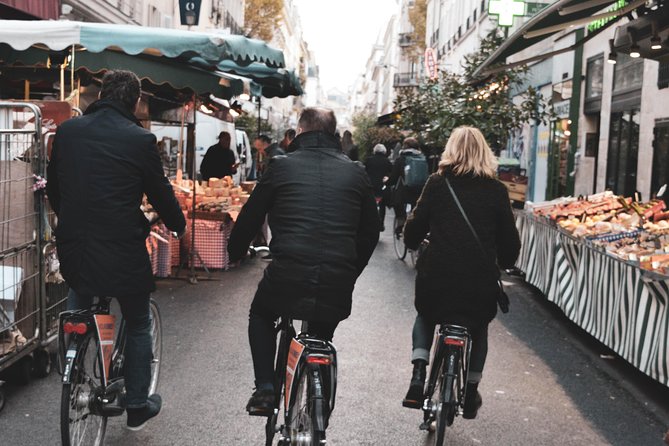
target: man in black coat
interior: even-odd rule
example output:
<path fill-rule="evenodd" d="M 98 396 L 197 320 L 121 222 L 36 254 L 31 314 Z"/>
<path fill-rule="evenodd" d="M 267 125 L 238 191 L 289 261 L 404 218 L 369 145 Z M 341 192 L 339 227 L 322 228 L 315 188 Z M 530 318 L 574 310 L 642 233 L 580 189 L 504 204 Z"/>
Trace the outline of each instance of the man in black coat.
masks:
<path fill-rule="evenodd" d="M 104 76 L 98 101 L 90 105 L 83 116 L 64 122 L 57 131 L 47 172 L 48 176 L 47 191 L 50 203 L 58 217 L 56 236 L 61 271 L 69 286 L 68 309 L 90 308 L 94 296 L 117 298 L 126 323 L 127 335 L 125 370 L 127 397 L 128 427 L 136 431 L 161 410 L 160 395 L 147 395 L 151 371 L 152 346 L 150 328 L 149 297 L 155 286 L 145 242 L 150 230 L 148 222 L 140 208 L 144 193 L 170 230 L 181 233 L 185 230 L 185 219 L 163 170 L 154 135 L 144 129 L 133 114 L 140 97 L 140 81 L 134 73 L 127 71 L 110 71 Z"/>
<path fill-rule="evenodd" d="M 261 177 L 266 171 L 269 165 L 275 157 L 287 154 L 277 143 L 273 143 L 270 137 L 260 134 L 254 141 L 254 147 L 257 151 L 258 161 L 258 176 Z"/>
<path fill-rule="evenodd" d="M 237 171 L 238 163 L 237 165 L 234 153 L 230 148 L 231 138 L 229 132 L 221 131 L 218 137 L 218 143 L 209 147 L 203 158 L 200 168 L 201 175 L 203 180 L 208 181 L 211 177 L 220 178 L 234 175 Z"/>
<path fill-rule="evenodd" d="M 246 406 L 250 414 L 266 416 L 272 409 L 276 334 L 273 322 L 280 316 L 309 321 L 309 332 L 325 339 L 331 339 L 338 323 L 350 315 L 354 284 L 369 261 L 379 237 L 379 222 L 371 185 L 364 170 L 342 153 L 341 147 L 335 137 L 336 119 L 331 109 L 306 108 L 300 117 L 297 136 L 291 145 L 295 151 L 289 155 L 274 158 L 241 212 L 230 237 L 228 248 L 231 261 L 240 260 L 246 253 L 250 242 L 268 214 L 273 237 L 270 246 L 274 261 L 265 270 L 250 310 L 249 335 L 257 389 Z"/>
<path fill-rule="evenodd" d="M 395 230 L 397 234 L 401 234 L 406 218 L 406 207 L 408 203 L 413 209 L 422 191 L 423 185 L 417 186 L 409 186 L 404 184 L 406 161 L 407 156 L 418 156 L 422 154 L 420 150 L 418 141 L 414 138 L 410 137 L 405 139 L 398 157 L 394 162 L 393 167 L 388 183 L 388 187 L 395 187 L 396 189 L 393 198 L 393 204 L 395 215 L 399 222 Z"/>
<path fill-rule="evenodd" d="M 370 179 L 374 192 L 375 196 L 379 202 L 378 210 L 381 226 L 380 230 L 384 232 L 384 225 L 386 210 L 386 205 L 383 201 L 384 184 L 388 179 L 393 167 L 386 155 L 387 149 L 383 144 L 377 144 L 373 149 L 373 155 L 367 158 L 365 162 L 365 169 Z"/>

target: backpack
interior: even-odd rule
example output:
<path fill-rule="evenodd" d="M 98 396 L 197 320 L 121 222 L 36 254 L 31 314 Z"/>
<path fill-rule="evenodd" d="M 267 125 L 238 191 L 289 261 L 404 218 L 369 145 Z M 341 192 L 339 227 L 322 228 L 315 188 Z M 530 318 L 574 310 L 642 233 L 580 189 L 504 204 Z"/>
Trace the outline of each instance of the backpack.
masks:
<path fill-rule="evenodd" d="M 429 171 L 427 161 L 423 154 L 418 154 L 416 155 L 410 154 L 405 155 L 404 179 L 405 185 L 411 187 L 423 187 L 426 182 L 429 175 Z"/>

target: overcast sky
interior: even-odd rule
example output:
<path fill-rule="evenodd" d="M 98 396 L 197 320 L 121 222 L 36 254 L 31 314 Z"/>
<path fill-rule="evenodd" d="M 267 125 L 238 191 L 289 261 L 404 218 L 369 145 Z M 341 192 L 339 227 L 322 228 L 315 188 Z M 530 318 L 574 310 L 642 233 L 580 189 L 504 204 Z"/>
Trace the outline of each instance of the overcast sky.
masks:
<path fill-rule="evenodd" d="M 303 31 L 303 37 L 310 49 L 315 52 L 316 62 L 319 66 L 321 83 L 326 92 L 335 87 L 345 92 L 354 81 L 357 75 L 363 72 L 368 58 L 380 32 L 385 30 L 388 20 L 398 9 L 397 0 L 292 0 L 299 10 Z"/>

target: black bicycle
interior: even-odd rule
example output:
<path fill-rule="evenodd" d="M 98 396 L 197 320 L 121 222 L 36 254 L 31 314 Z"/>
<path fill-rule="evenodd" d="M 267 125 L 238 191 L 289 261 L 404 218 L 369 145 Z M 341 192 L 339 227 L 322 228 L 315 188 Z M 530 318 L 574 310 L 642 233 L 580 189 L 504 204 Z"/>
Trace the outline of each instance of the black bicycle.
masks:
<path fill-rule="evenodd" d="M 63 386 L 61 400 L 61 437 L 63 446 L 72 446 L 89 445 L 100 446 L 104 443 L 104 439 L 108 417 L 123 415 L 125 408 L 125 388 L 123 374 L 126 339 L 125 321 L 121 318 L 117 328 L 115 318 L 110 312 L 111 298 L 101 298 L 89 309 L 62 312 L 60 316 L 59 345 Z M 150 309 L 153 359 L 151 365 L 151 378 L 149 388 L 149 395 L 155 393 L 158 384 L 162 346 L 161 316 L 156 302 L 151 298 Z"/>
<path fill-rule="evenodd" d="M 336 349 L 332 343 L 309 335 L 307 325 L 303 321 L 302 330 L 297 336 L 291 319 L 282 318 L 277 325 L 280 335 L 275 367 L 275 394 L 274 408 L 266 423 L 266 446 L 272 445 L 275 434 L 279 433 L 278 446 L 320 446 L 326 444 L 325 432 L 335 403 L 337 370 Z M 279 425 L 280 414 L 283 409 L 284 423 Z"/>
<path fill-rule="evenodd" d="M 466 327 L 448 324 L 442 324 L 439 328 L 439 335 L 436 343 L 433 347 L 433 354 L 429 376 L 426 386 L 423 405 L 424 421 L 420 426 L 420 430 L 427 430 L 435 433 L 434 440 L 434 446 L 443 446 L 446 427 L 452 425 L 455 416 L 462 415 L 465 401 L 465 385 L 466 387 L 471 347 L 471 338 Z"/>

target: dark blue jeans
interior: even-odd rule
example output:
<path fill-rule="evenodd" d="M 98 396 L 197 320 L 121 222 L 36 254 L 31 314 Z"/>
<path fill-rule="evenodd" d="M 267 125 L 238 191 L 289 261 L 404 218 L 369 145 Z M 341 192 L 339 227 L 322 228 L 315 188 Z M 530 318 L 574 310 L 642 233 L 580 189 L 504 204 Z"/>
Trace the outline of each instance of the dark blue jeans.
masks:
<path fill-rule="evenodd" d="M 138 295 L 121 297 L 117 297 L 126 326 L 126 339 L 124 373 L 126 392 L 127 408 L 140 408 L 146 406 L 151 375 L 152 348 L 150 310 L 150 297 L 147 293 Z M 67 310 L 73 310 L 91 308 L 93 301 L 93 296 L 80 295 L 71 288 L 68 295 Z"/>

